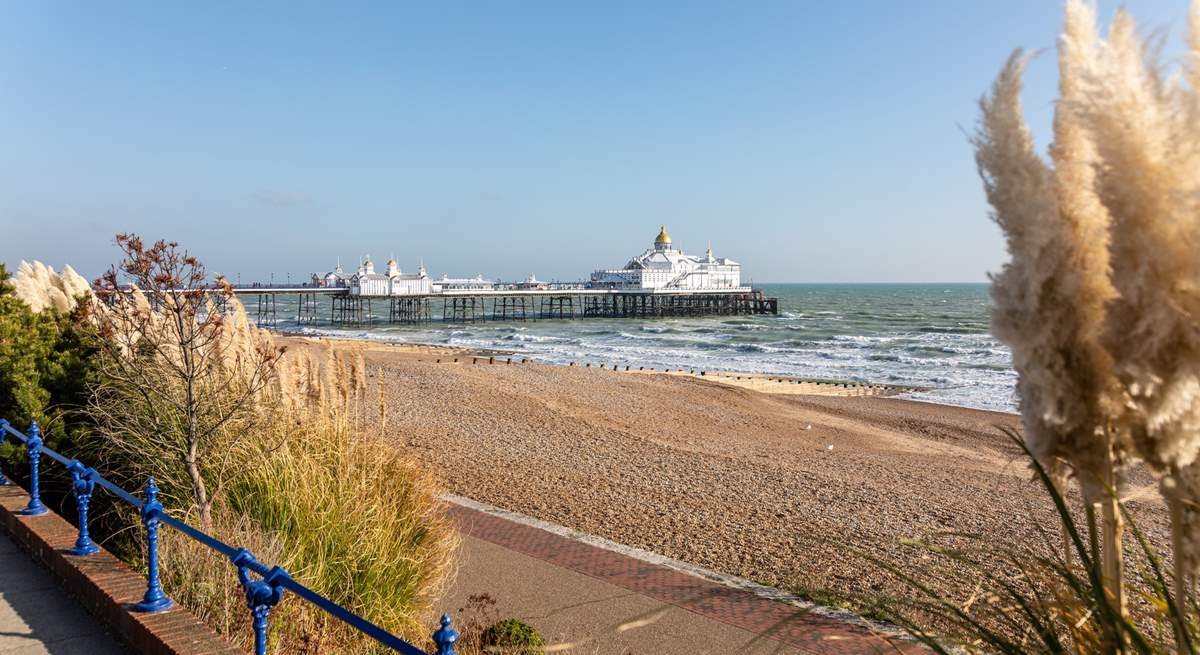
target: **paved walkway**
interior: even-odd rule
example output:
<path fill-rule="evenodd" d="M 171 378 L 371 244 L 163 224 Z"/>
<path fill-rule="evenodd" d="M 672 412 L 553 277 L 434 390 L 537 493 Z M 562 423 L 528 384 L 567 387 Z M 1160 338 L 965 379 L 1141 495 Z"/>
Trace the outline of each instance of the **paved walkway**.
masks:
<path fill-rule="evenodd" d="M 125 655 L 129 652 L 109 635 L 101 625 L 84 611 L 82 607 L 57 586 L 52 576 L 16 546 L 4 531 L 0 529 L 0 655 Z"/>
<path fill-rule="evenodd" d="M 510 517 L 456 504 L 451 511 L 463 533 L 464 544 L 458 577 L 440 607 L 455 612 L 459 622 L 472 620 L 469 596 L 486 594 L 495 600 L 491 619 L 517 616 L 535 626 L 560 652 L 610 654 L 655 653 L 661 655 L 738 654 L 823 654 L 919 652 L 915 644 L 889 641 L 864 627 L 733 587 L 557 533 L 529 525 L 523 517 Z"/>

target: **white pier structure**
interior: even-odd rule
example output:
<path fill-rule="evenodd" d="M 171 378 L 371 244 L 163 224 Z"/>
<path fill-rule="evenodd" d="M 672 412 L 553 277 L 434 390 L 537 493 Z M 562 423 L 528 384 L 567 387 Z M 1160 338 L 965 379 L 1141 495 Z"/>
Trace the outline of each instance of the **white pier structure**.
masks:
<path fill-rule="evenodd" d="M 374 306 L 387 306 L 389 322 L 414 323 L 435 320 L 435 302 L 444 322 L 597 317 L 618 318 L 758 314 L 778 314 L 778 302 L 741 283 L 741 264 L 730 259 L 713 257 L 711 245 L 703 257 L 688 255 L 676 247 L 663 225 L 651 248 L 630 260 L 623 269 L 596 270 L 586 282 L 543 282 L 531 274 L 522 282 L 497 282 L 483 277 L 431 279 L 422 265 L 415 274 L 403 274 L 394 258 L 388 261 L 386 272 L 377 274 L 369 256 L 362 259 L 354 275 L 347 275 L 339 263 L 332 272 L 313 274 L 311 284 L 300 288 L 266 288 L 256 285 L 238 292 L 259 295 L 259 324 L 275 325 L 275 296 L 299 294 L 298 323 L 319 321 L 318 295 L 330 296 L 330 324 L 363 324 L 375 320 Z"/>
<path fill-rule="evenodd" d="M 640 290 L 729 290 L 741 288 L 741 264 L 726 258 L 714 258 L 710 244 L 704 257 L 687 255 L 673 246 L 671 237 L 662 225 L 652 247 L 635 257 L 622 269 L 598 270 L 591 275 L 590 286 L 597 288 Z"/>

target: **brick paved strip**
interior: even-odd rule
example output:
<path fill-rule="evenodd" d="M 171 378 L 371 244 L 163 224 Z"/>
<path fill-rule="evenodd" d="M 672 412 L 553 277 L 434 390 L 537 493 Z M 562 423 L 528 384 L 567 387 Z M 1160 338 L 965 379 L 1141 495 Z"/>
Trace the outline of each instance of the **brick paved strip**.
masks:
<path fill-rule="evenodd" d="M 108 625 L 117 635 L 138 652 L 153 655 L 234 655 L 242 652 L 219 636 L 188 611 L 177 605 L 164 612 L 146 614 L 130 612 L 125 608 L 140 601 L 147 581 L 106 550 L 84 557 L 70 556 L 65 551 L 73 546 L 77 531 L 71 524 L 53 512 L 32 517 L 18 515 L 30 498 L 22 489 L 12 484 L 0 487 L 0 526 L 39 564 L 50 570 L 69 594 L 81 603 L 88 612 Z"/>
<path fill-rule="evenodd" d="M 707 618 L 750 631 L 814 654 L 925 652 L 919 645 L 874 634 L 867 628 L 824 616 L 796 606 L 763 598 L 748 591 L 725 586 L 697 576 L 641 560 L 472 508 L 452 504 L 450 511 L 464 533 L 526 555 L 693 612 Z"/>

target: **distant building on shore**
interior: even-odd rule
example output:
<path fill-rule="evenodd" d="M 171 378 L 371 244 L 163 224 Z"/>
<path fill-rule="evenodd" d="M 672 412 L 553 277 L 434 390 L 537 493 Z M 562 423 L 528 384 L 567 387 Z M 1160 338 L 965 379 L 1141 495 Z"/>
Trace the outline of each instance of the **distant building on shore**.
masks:
<path fill-rule="evenodd" d="M 432 288 L 434 292 L 457 291 L 487 291 L 494 290 L 496 286 L 495 281 L 484 279 L 481 274 L 473 278 L 450 278 L 444 275 L 440 279 L 432 281 Z"/>
<path fill-rule="evenodd" d="M 334 270 L 326 273 L 312 273 L 311 286 L 316 287 L 338 288 L 347 286 L 348 278 L 341 265 L 339 259 Z"/>
<path fill-rule="evenodd" d="M 515 288 L 518 290 L 545 290 L 549 288 L 547 283 L 537 279 L 535 275 L 531 273 L 524 281 L 515 284 Z"/>
<path fill-rule="evenodd" d="M 710 244 L 704 257 L 687 255 L 673 246 L 671 238 L 663 225 L 652 247 L 629 261 L 623 269 L 597 270 L 591 276 L 589 284 L 592 288 L 698 290 L 732 289 L 741 287 L 740 264 L 727 258 L 714 258 Z"/>

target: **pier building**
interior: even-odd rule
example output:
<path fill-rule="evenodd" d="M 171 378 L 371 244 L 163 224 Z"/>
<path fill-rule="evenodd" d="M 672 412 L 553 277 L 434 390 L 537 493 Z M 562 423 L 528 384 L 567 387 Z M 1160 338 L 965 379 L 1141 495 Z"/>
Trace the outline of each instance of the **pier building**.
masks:
<path fill-rule="evenodd" d="M 537 279 L 535 275 L 531 273 L 524 281 L 515 284 L 514 288 L 518 290 L 545 290 L 549 289 L 549 285 L 545 282 Z"/>
<path fill-rule="evenodd" d="M 373 264 L 368 254 L 361 262 L 357 272 L 348 279 L 347 285 L 350 295 L 381 297 L 431 294 L 433 290 L 433 284 L 423 265 L 414 273 L 405 274 L 400 269 L 396 260 L 392 257 L 387 263 L 385 273 L 376 273 Z"/>
<path fill-rule="evenodd" d="M 311 280 L 311 286 L 316 287 L 341 288 L 347 286 L 349 278 L 344 271 L 340 263 L 340 258 L 339 258 L 333 271 L 322 273 L 313 273 Z"/>
<path fill-rule="evenodd" d="M 462 291 L 489 291 L 495 289 L 496 285 L 495 281 L 484 279 L 481 274 L 471 278 L 450 278 L 444 275 L 439 279 L 432 282 L 433 292 Z"/>
<path fill-rule="evenodd" d="M 623 269 L 598 270 L 591 275 L 589 287 L 598 288 L 660 290 L 727 290 L 741 288 L 741 264 L 726 258 L 714 258 L 710 244 L 704 257 L 688 255 L 675 247 L 663 224 L 651 248 L 630 260 Z"/>

